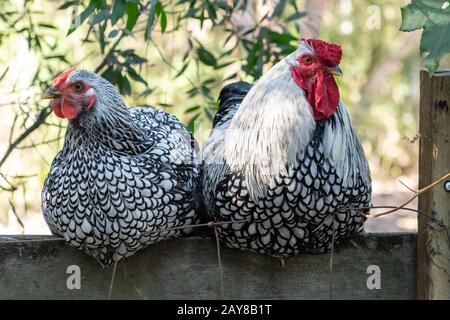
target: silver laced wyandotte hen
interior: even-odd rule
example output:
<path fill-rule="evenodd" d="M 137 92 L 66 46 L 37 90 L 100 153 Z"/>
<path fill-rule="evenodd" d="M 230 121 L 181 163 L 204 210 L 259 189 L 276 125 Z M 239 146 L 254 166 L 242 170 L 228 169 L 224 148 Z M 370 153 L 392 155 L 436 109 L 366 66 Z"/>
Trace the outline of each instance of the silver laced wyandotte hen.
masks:
<path fill-rule="evenodd" d="M 63 147 L 53 161 L 42 191 L 42 212 L 51 232 L 64 238 L 69 245 L 80 249 L 92 256 L 103 266 L 107 266 L 133 254 L 147 245 L 188 233 L 192 224 L 197 222 L 197 194 L 200 181 L 196 144 L 188 130 L 177 118 L 163 111 L 148 107 L 139 107 L 128 109 L 117 89 L 109 82 L 93 72 L 73 68 L 64 72 L 54 79 L 51 87 L 44 94 L 44 98 L 52 98 L 51 107 L 56 116 L 69 119 Z"/>
<path fill-rule="evenodd" d="M 253 85 L 243 82 L 232 83 L 222 89 L 219 100 L 219 109 L 214 119 L 212 132 L 203 149 L 202 191 L 206 208 L 210 216 L 217 221 L 237 221 L 241 222 L 218 224 L 219 238 L 229 247 L 252 251 L 282 259 L 301 253 L 322 253 L 330 249 L 333 242 L 337 243 L 351 234 L 362 230 L 366 212 L 371 203 L 371 180 L 369 166 L 346 109 L 340 99 L 339 91 L 334 76 L 342 74 L 339 65 L 342 55 L 341 46 L 314 39 L 302 40 L 296 50 L 277 64 Z"/>

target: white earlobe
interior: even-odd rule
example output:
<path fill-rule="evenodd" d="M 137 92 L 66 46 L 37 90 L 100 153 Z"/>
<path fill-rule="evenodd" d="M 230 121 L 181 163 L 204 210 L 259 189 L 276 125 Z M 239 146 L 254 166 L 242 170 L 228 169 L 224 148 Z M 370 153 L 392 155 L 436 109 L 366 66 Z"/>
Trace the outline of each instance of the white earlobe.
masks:
<path fill-rule="evenodd" d="M 93 88 L 89 88 L 86 93 L 87 96 L 91 96 L 95 94 L 95 90 Z"/>

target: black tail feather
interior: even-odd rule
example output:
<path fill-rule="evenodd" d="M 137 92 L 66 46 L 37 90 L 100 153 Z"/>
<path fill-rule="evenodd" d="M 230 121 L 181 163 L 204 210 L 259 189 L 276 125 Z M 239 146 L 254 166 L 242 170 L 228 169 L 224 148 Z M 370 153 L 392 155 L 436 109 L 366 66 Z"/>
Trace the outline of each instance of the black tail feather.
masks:
<path fill-rule="evenodd" d="M 219 107 L 213 122 L 213 126 L 215 126 L 230 112 L 234 112 L 242 101 L 253 85 L 243 81 L 240 81 L 229 84 L 222 88 L 218 99 L 219 103 Z"/>

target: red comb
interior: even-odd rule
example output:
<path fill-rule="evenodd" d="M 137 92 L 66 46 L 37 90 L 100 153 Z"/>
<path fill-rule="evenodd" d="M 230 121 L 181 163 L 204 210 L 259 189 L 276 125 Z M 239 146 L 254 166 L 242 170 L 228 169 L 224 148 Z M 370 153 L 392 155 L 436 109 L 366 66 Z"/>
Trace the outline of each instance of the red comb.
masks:
<path fill-rule="evenodd" d="M 52 84 L 53 86 L 57 86 L 66 81 L 67 78 L 76 68 L 77 67 L 73 67 L 65 71 L 60 74 L 53 80 Z"/>
<path fill-rule="evenodd" d="M 329 43 L 318 39 L 301 39 L 306 42 L 311 46 L 312 46 L 316 54 L 321 61 L 325 64 L 331 66 L 335 66 L 339 64 L 342 56 L 342 50 L 340 46 L 341 45 Z"/>

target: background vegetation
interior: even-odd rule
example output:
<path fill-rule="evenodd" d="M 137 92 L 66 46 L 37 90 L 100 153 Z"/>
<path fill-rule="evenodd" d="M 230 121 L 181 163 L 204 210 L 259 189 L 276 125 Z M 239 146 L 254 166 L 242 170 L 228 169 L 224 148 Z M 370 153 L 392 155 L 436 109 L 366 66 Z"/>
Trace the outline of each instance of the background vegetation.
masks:
<path fill-rule="evenodd" d="M 218 94 L 224 83 L 241 79 L 252 82 L 296 47 L 299 38 L 316 37 L 343 45 L 344 56 L 341 66 L 345 73 L 339 84 L 342 98 L 349 108 L 371 164 L 377 192 L 389 192 L 394 178 L 407 175 L 414 184 L 417 159 L 418 71 L 420 67 L 419 45 L 420 33 L 400 33 L 401 17 L 400 7 L 408 4 L 408 0 L 338 0 L 334 1 L 316 0 L 288 1 L 284 0 L 170 0 L 166 1 L 150 0 L 88 0 L 82 1 L 6 0 L 0 2 L 0 186 L 0 233 L 42 232 L 43 221 L 40 217 L 40 190 L 52 160 L 62 144 L 66 123 L 52 115 L 47 102 L 41 100 L 40 94 L 58 73 L 72 65 L 94 70 L 118 86 L 129 105 L 154 105 L 175 114 L 193 130 L 200 143 L 208 136 Z M 424 27 L 426 21 L 418 19 L 412 24 L 402 26 L 405 31 Z"/>

